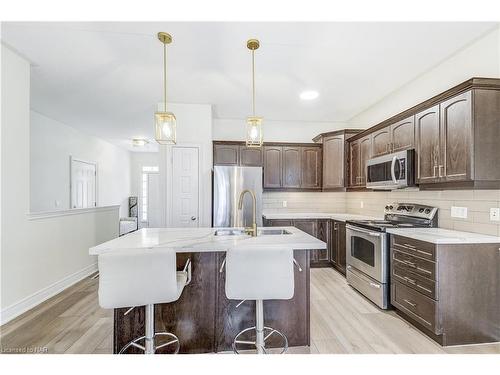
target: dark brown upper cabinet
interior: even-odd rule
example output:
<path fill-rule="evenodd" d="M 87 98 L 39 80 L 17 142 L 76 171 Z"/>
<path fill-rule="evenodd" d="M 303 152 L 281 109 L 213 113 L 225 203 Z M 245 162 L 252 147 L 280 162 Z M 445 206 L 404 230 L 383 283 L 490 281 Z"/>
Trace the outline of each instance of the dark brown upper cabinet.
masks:
<path fill-rule="evenodd" d="M 452 98 L 440 104 L 441 152 L 441 162 L 438 168 L 438 173 L 441 179 L 445 181 L 453 181 L 455 180 L 466 181 L 471 179 L 472 155 L 471 149 L 472 145 L 472 122 L 471 117 L 472 105 L 471 100 L 473 92 L 469 91 Z M 500 117 L 499 120 L 498 126 L 500 126 Z"/>
<path fill-rule="evenodd" d="M 263 189 L 274 189 L 283 187 L 282 182 L 282 152 L 283 148 L 280 146 L 263 146 L 263 176 Z"/>
<path fill-rule="evenodd" d="M 361 186 L 360 160 L 361 155 L 360 154 L 360 140 L 356 140 L 349 143 L 349 187 L 356 187 Z"/>
<path fill-rule="evenodd" d="M 414 148 L 415 142 L 415 135 L 414 116 L 411 116 L 408 118 L 391 125 L 391 142 L 390 146 L 391 152 L 396 152 Z"/>
<path fill-rule="evenodd" d="M 372 145 L 371 134 L 359 140 L 360 146 L 359 145 L 360 163 L 359 169 L 360 175 L 360 185 L 365 186 L 366 184 L 366 168 L 367 162 L 372 156 L 372 151 L 371 147 Z"/>
<path fill-rule="evenodd" d="M 349 149 L 346 142 L 352 136 L 362 131 L 361 129 L 344 129 L 321 134 L 313 139 L 316 142 L 322 143 L 322 190 L 325 191 L 344 191 L 349 184 L 347 173 L 348 168 L 347 164 L 349 159 Z"/>
<path fill-rule="evenodd" d="M 321 147 L 301 147 L 301 188 L 308 189 L 322 189 L 322 151 Z"/>
<path fill-rule="evenodd" d="M 439 180 L 438 170 L 440 161 L 441 150 L 440 141 L 440 133 L 439 104 L 415 115 L 416 139 L 417 168 L 416 177 L 417 183 L 424 183 L 435 182 Z"/>
<path fill-rule="evenodd" d="M 213 150 L 213 161 L 214 165 L 239 165 L 239 152 L 240 146 L 237 144 L 227 144 L 223 143 L 217 144 L 214 143 Z"/>
<path fill-rule="evenodd" d="M 372 153 L 373 157 L 384 155 L 390 153 L 391 135 L 391 126 L 386 126 L 388 127 L 383 128 L 372 133 Z"/>
<path fill-rule="evenodd" d="M 412 148 L 416 149 L 416 181 L 421 189 L 480 188 L 496 189 L 500 187 L 500 169 L 498 165 L 500 158 L 500 79 L 484 78 L 472 78 L 405 111 L 392 117 L 348 140 L 351 160 L 349 167 L 352 172 L 349 181 L 351 187 L 361 185 L 359 176 L 363 177 L 358 168 L 357 157 L 361 158 L 361 150 L 360 139 L 369 134 L 372 134 L 372 157 Z"/>
<path fill-rule="evenodd" d="M 240 162 L 239 165 L 244 166 L 248 166 L 261 167 L 263 163 L 262 162 L 262 148 L 258 147 L 239 146 L 239 154 L 240 152 L 239 158 Z"/>
<path fill-rule="evenodd" d="M 283 147 L 282 150 L 283 155 L 282 156 L 283 163 L 282 172 L 282 177 L 283 183 L 282 187 L 287 188 L 301 188 L 301 147 Z"/>

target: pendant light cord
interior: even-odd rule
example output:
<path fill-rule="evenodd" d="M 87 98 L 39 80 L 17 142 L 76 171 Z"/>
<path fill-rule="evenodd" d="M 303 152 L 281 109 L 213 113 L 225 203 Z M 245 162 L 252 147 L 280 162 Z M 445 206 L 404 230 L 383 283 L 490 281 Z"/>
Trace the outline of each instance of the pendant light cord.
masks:
<path fill-rule="evenodd" d="M 164 45 L 164 112 L 167 112 L 167 47 L 165 42 Z"/>
<path fill-rule="evenodd" d="M 252 50 L 252 103 L 253 115 L 255 118 L 255 50 Z"/>

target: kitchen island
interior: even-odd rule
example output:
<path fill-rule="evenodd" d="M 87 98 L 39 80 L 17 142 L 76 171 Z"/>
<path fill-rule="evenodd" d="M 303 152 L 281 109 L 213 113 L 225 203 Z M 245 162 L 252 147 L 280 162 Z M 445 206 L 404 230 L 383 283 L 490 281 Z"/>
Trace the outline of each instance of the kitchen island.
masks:
<path fill-rule="evenodd" d="M 220 271 L 226 252 L 238 246 L 256 246 L 267 248 L 274 246 L 288 246 L 294 250 L 294 257 L 302 268 L 302 273 L 295 269 L 295 293 L 291 300 L 271 300 L 264 303 L 265 324 L 281 331 L 287 336 L 290 346 L 310 346 L 310 285 L 309 264 L 310 250 L 327 248 L 325 243 L 294 227 L 259 228 L 259 235 L 255 237 L 215 228 L 147 228 L 112 240 L 89 249 L 89 255 L 97 255 L 118 250 L 166 248 L 176 252 L 178 270 L 182 269 L 188 258 L 192 261 L 192 279 L 190 284 L 186 286 L 179 300 L 172 303 L 155 305 L 155 331 L 169 331 L 180 337 L 180 353 L 211 353 L 231 350 L 231 344 L 237 333 L 243 329 L 254 325 L 255 305 L 254 301 L 247 301 L 236 307 L 240 301 L 228 300 L 225 295 L 225 270 Z M 125 316 L 126 308 L 114 310 L 114 353 L 118 352 L 126 343 L 136 337 L 144 335 L 144 307 L 137 307 Z M 217 229 L 221 235 L 216 235 Z"/>

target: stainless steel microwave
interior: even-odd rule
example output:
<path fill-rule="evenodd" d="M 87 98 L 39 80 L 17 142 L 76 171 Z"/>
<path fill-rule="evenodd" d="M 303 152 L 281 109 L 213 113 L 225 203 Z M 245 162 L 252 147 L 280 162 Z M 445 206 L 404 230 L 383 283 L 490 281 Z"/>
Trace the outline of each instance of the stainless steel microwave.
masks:
<path fill-rule="evenodd" d="M 412 149 L 373 158 L 367 161 L 366 170 L 366 187 L 371 189 L 384 190 L 393 190 L 407 187 L 415 185 L 415 150 Z"/>

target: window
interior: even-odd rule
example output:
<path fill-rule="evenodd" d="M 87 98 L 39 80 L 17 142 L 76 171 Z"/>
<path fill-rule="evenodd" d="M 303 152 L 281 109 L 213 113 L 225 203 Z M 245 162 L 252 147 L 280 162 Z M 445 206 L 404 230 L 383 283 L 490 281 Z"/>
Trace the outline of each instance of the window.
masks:
<path fill-rule="evenodd" d="M 141 214 L 141 221 L 146 222 L 148 221 L 148 192 L 149 174 L 154 173 L 159 173 L 159 166 L 142 166 L 142 173 L 141 186 L 142 190 L 141 201 L 142 205 Z"/>

